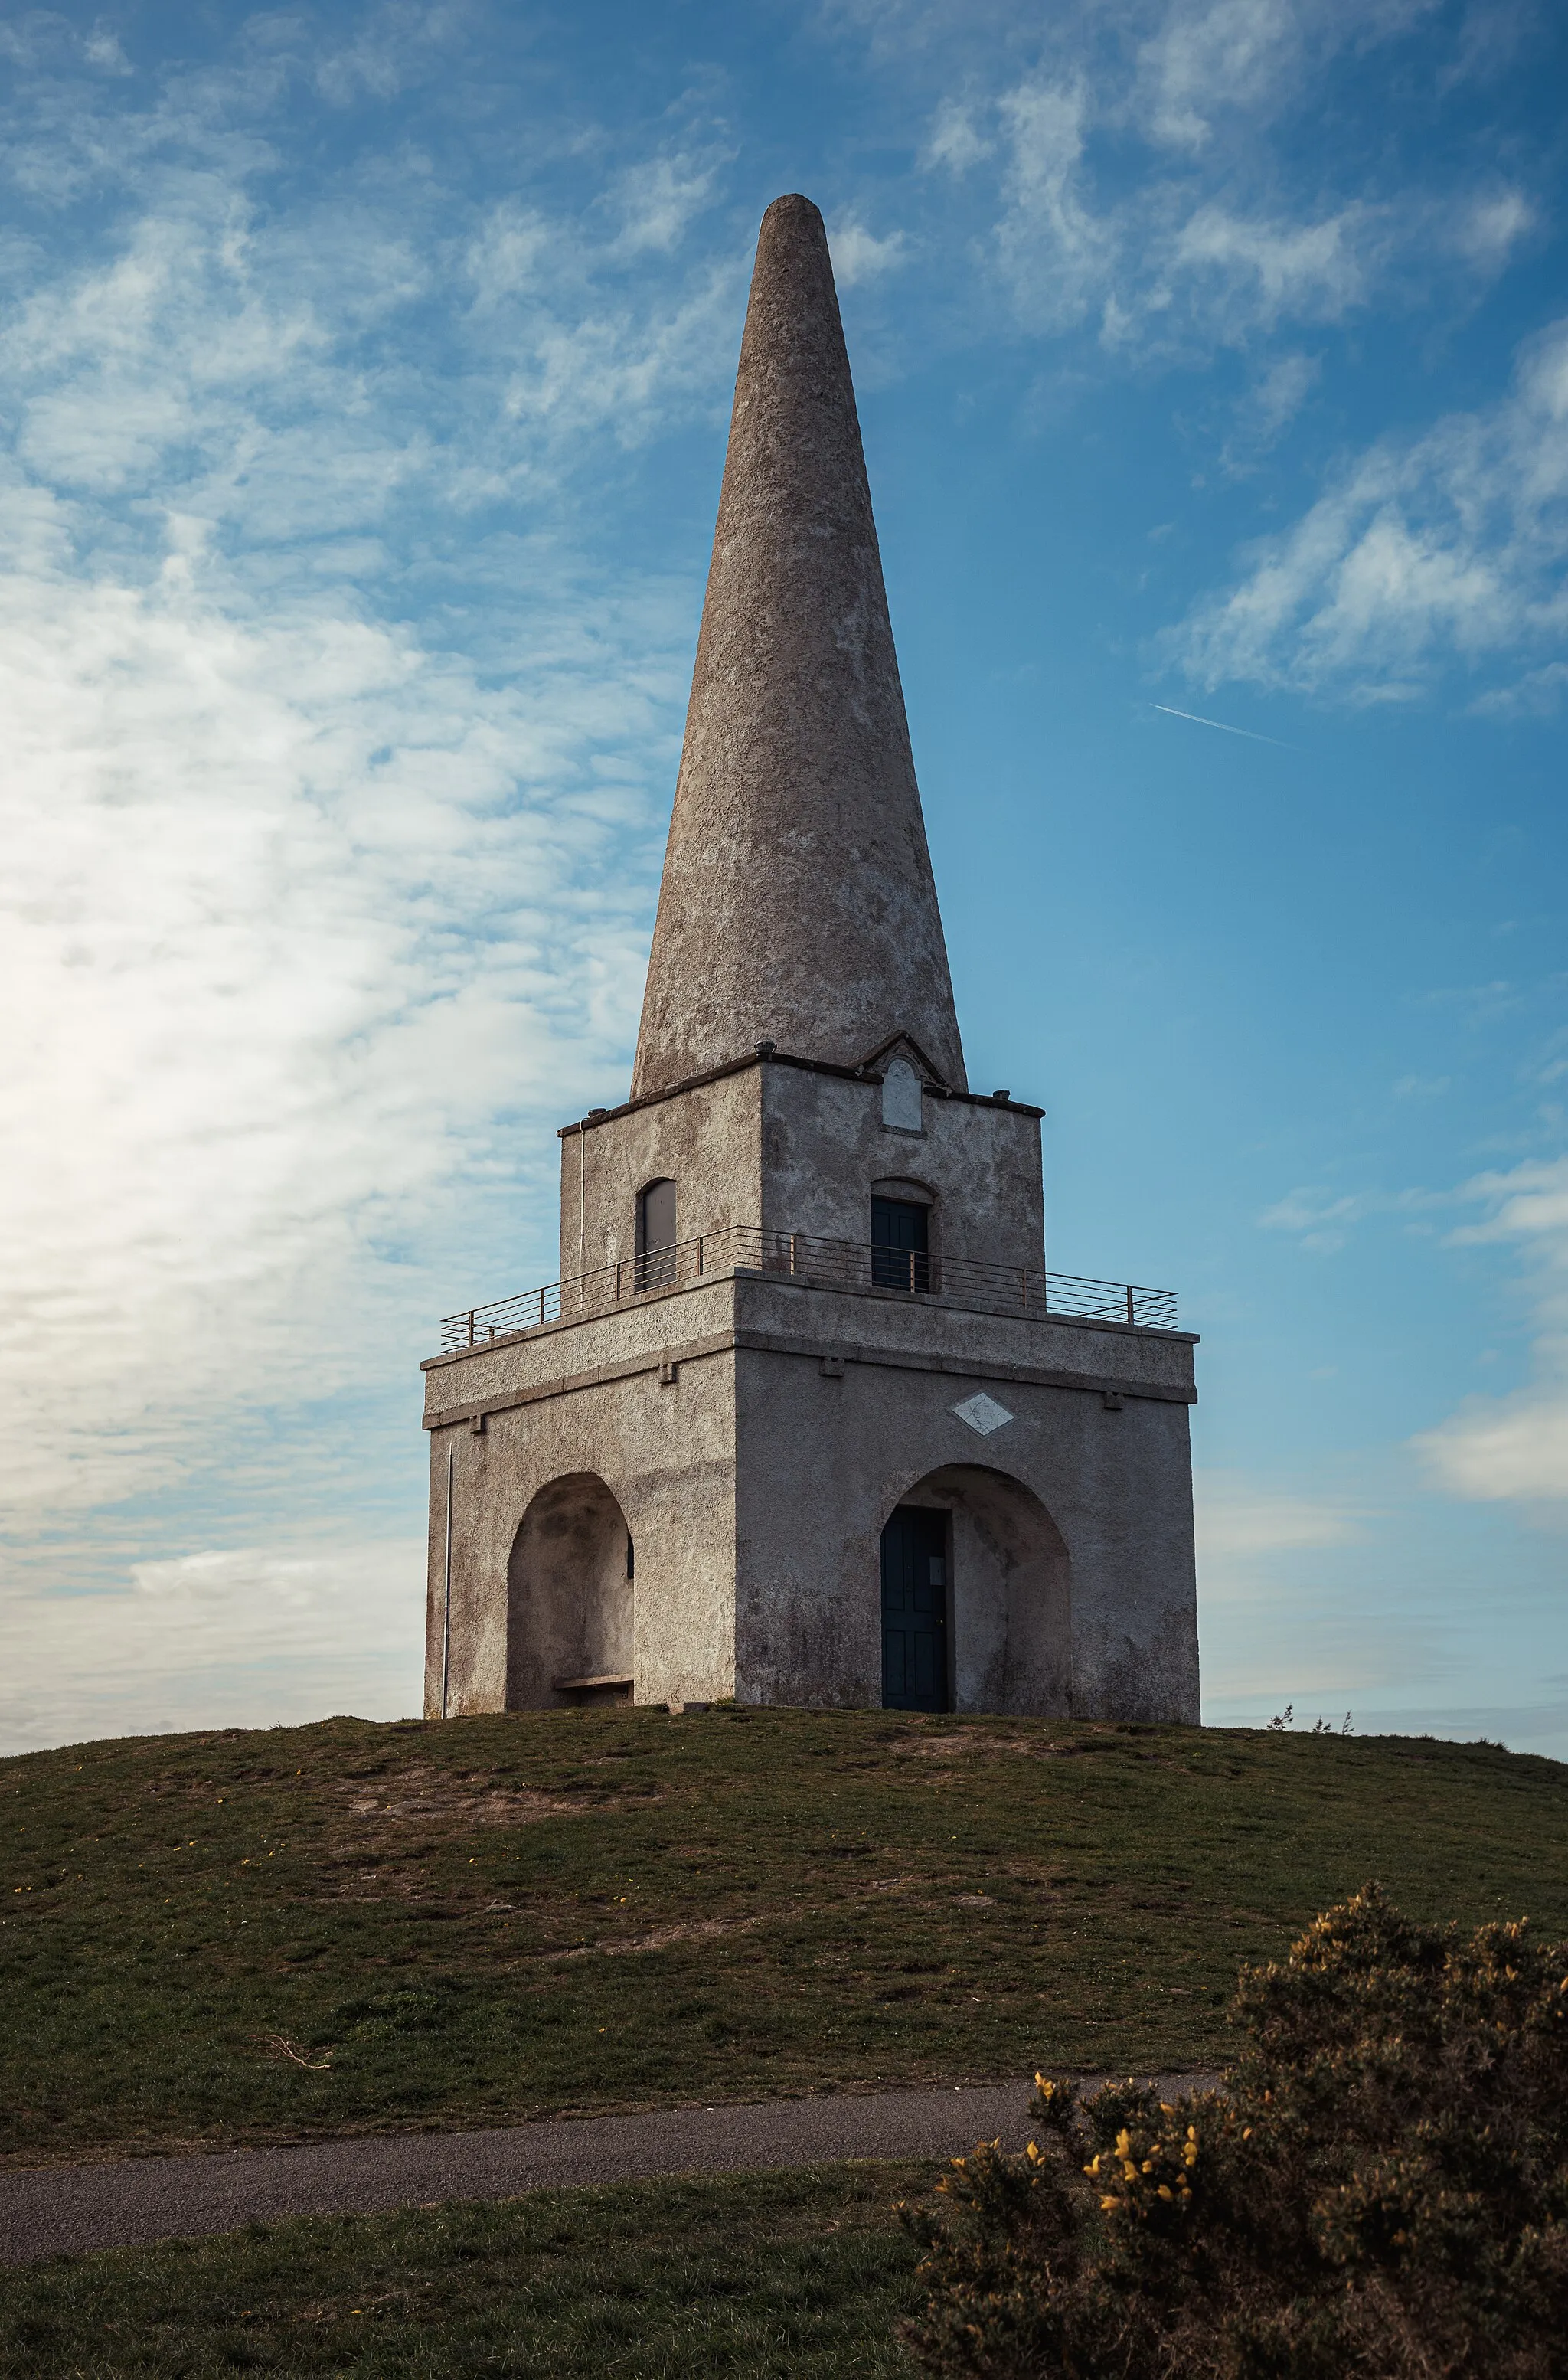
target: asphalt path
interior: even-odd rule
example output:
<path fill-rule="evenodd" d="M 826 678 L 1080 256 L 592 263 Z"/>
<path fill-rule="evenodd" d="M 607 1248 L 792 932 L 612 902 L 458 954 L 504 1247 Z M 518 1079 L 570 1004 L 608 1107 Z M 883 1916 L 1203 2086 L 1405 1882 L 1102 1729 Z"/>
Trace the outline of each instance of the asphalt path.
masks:
<path fill-rule="evenodd" d="M 542 2188 L 613 2182 L 664 2175 L 784 2168 L 851 2158 L 945 2157 L 966 2153 L 980 2139 L 1019 2150 L 1031 2135 L 1032 2080 L 974 2086 L 817 2097 L 541 2121 L 498 2129 L 356 2137 L 261 2149 L 10 2170 L 0 2174 L 0 2263 L 17 2265 L 47 2256 L 224 2233 L 254 2222 L 307 2215 L 366 2214 L 452 2201 L 504 2199 Z M 1169 2096 L 1208 2085 L 1213 2076 L 1155 2077 Z"/>

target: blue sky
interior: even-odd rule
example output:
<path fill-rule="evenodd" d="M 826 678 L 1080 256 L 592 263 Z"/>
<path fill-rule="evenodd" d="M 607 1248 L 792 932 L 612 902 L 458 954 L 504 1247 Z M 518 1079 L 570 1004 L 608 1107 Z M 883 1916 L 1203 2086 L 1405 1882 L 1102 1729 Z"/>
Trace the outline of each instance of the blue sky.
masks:
<path fill-rule="evenodd" d="M 6 1548 L 0 1740 L 9 1748 L 103 1732 L 417 1706 L 424 1472 L 416 1367 L 441 1312 L 553 1274 L 555 1123 L 625 1095 L 757 220 L 780 190 L 804 188 L 829 220 L 971 1075 L 1046 1105 L 1050 1258 L 1060 1269 L 1174 1286 L 1203 1342 L 1197 1421 L 1206 1712 L 1485 1733 L 1568 1757 L 1568 1018 L 1562 740 L 1568 676 L 1568 343 L 1561 17 L 1544 6 L 1180 0 L 1092 7 L 577 6 L 24 11 L 0 24 L 0 675 L 6 722 L 5 1178 Z"/>

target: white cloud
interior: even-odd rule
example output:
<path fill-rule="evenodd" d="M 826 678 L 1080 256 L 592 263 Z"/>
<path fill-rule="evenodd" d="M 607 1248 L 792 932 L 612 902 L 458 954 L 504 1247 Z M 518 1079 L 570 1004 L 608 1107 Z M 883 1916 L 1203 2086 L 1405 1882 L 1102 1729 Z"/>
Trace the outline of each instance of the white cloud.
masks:
<path fill-rule="evenodd" d="M 548 689 L 528 670 L 504 692 L 403 633 L 328 611 L 244 621 L 225 613 L 201 572 L 175 564 L 152 589 L 31 574 L 0 579 L 0 685 L 12 755 L 3 794 L 8 849 L 0 962 L 6 1012 L 28 1026 L 0 1089 L 10 1161 L 0 1178 L 0 1244 L 12 1292 L 1 1393 L 8 1427 L 38 1439 L 12 1497 L 45 1514 L 179 1475 L 188 1438 L 230 1406 L 340 1392 L 403 1353 L 434 1282 L 408 1256 L 495 1133 L 492 1119 L 541 1100 L 568 1048 L 604 1047 L 585 1008 L 586 935 L 624 917 L 638 896 L 592 889 L 605 831 L 573 795 L 591 753 L 653 724 L 645 695 L 576 674 L 557 648 Z M 624 1037 L 636 991 L 629 952 L 606 1021 Z"/>
<path fill-rule="evenodd" d="M 1373 1212 L 1385 1211 L 1391 1207 L 1410 1201 L 1361 1191 L 1336 1196 L 1306 1186 L 1292 1191 L 1258 1217 L 1260 1227 L 1298 1234 L 1303 1247 L 1315 1254 L 1335 1255 L 1345 1244 L 1352 1227 Z"/>
<path fill-rule="evenodd" d="M 960 176 L 992 152 L 994 144 L 978 130 L 972 109 L 948 100 L 939 108 L 927 139 L 921 160 L 928 168 L 940 165 Z"/>
<path fill-rule="evenodd" d="M 840 287 L 848 287 L 875 278 L 902 265 L 906 260 L 907 243 L 904 233 L 896 230 L 879 239 L 854 217 L 837 219 L 829 228 L 830 248 L 835 281 Z"/>
<path fill-rule="evenodd" d="M 243 1548 L 134 1563 L 123 1591 L 78 1595 L 7 1594 L 0 1604 L 8 1641 L 28 1646 L 26 1665 L 10 1664 L 0 1690 L 0 1741 L 8 1753 L 106 1736 L 218 1726 L 303 1723 L 345 1712 L 376 1719 L 416 1714 L 422 1708 L 424 1541 L 414 1537 L 291 1551 Z"/>
<path fill-rule="evenodd" d="M 414 0 L 382 0 L 365 9 L 351 40 L 321 57 L 314 71 L 317 88 L 334 105 L 347 106 L 366 92 L 378 99 L 388 100 L 430 71 L 456 26 L 456 12 L 449 6 L 422 6 Z"/>
<path fill-rule="evenodd" d="M 1036 333 L 1093 327 L 1107 350 L 1196 362 L 1216 344 L 1248 346 L 1286 323 L 1339 324 L 1375 305 L 1412 309 L 1445 282 L 1465 293 L 1501 272 L 1537 219 L 1528 192 L 1495 175 L 1429 190 L 1414 178 L 1391 191 L 1369 158 L 1360 187 L 1325 201 L 1319 180 L 1288 173 L 1265 134 L 1282 109 L 1330 103 L 1324 79 L 1338 55 L 1398 41 L 1435 7 L 1435 0 L 1398 0 L 1353 11 L 1335 0 L 1173 0 L 1147 31 L 1148 12 L 1071 10 L 1056 18 L 1040 64 L 1011 84 L 939 103 L 920 152 L 924 170 L 994 188 L 997 210 L 986 250 L 1022 326 Z"/>
<path fill-rule="evenodd" d="M 487 212 L 374 162 L 284 206 L 252 200 L 253 140 L 213 141 L 225 110 L 265 114 L 295 85 L 261 82 L 99 120 L 85 96 L 51 152 L 34 126 L 33 188 L 67 192 L 89 129 L 99 144 L 101 220 L 85 246 L 18 253 L 19 289 L 0 333 L 11 447 L 0 455 L 0 710 L 6 720 L 0 995 L 14 1032 L 0 1086 L 0 1263 L 12 1292 L 0 1325 L 0 1430 L 30 1454 L 8 1470 L 9 1738 L 411 1706 L 419 1688 L 387 1683 L 419 1634 L 418 1573 L 400 1537 L 423 1480 L 415 1367 L 444 1306 L 554 1273 L 553 1125 L 564 1099 L 612 1091 L 629 1046 L 698 589 L 596 558 L 577 496 L 615 446 L 717 408 L 732 362 L 743 261 L 649 266 L 691 193 L 654 164 L 641 186 L 638 261 L 620 246 L 626 225 L 517 200 Z M 373 1563 L 299 1545 L 315 1518 L 396 1543 L 396 1609 L 367 1633 Z M 418 55 L 432 14 L 392 9 L 370 27 Z M 164 1546 L 249 1547 L 159 1569 Z"/>
<path fill-rule="evenodd" d="M 1321 378 L 1321 358 L 1294 350 L 1277 358 L 1268 365 L 1238 407 L 1235 428 L 1225 450 L 1225 460 L 1232 465 L 1242 453 L 1252 458 L 1269 451 L 1300 412 Z"/>
<path fill-rule="evenodd" d="M 1367 1594 L 1366 1575 L 1379 1540 L 1387 1543 L 1390 1511 L 1364 1495 L 1347 1495 L 1331 1477 L 1282 1481 L 1199 1466 L 1194 1478 L 1200 1643 L 1206 1721 L 1243 1697 L 1249 1715 L 1268 1716 L 1294 1698 L 1300 1709 L 1309 1696 L 1326 1697 L 1338 1721 L 1348 1698 L 1428 1676 L 1434 1666 L 1428 1631 L 1400 1608 L 1397 1593 L 1380 1602 Z"/>
<path fill-rule="evenodd" d="M 1490 689 L 1475 698 L 1469 709 L 1479 716 L 1506 717 L 1550 716 L 1557 711 L 1568 688 L 1568 662 L 1554 662 L 1526 672 L 1513 683 Z"/>
<path fill-rule="evenodd" d="M 84 40 L 81 52 L 88 64 L 103 72 L 118 77 L 128 77 L 133 72 L 116 34 L 101 22 Z"/>
<path fill-rule="evenodd" d="M 1519 1248 L 1526 1261 L 1534 1318 L 1535 1378 L 1507 1398 L 1469 1398 L 1447 1422 L 1414 1440 L 1416 1451 L 1449 1493 L 1469 1500 L 1559 1508 L 1568 1501 L 1568 1162 L 1567 1159 L 1528 1161 L 1508 1172 L 1480 1175 L 1465 1185 L 1460 1196 L 1487 1209 L 1480 1220 L 1455 1230 L 1451 1238 L 1458 1245 L 1502 1244 Z"/>
<path fill-rule="evenodd" d="M 1461 252 L 1486 266 L 1507 260 L 1516 246 L 1537 226 L 1537 211 L 1525 194 L 1517 188 L 1504 187 L 1475 196 L 1453 225 L 1454 242 Z"/>
<path fill-rule="evenodd" d="M 1007 163 L 1002 188 L 1005 205 L 996 234 L 998 259 L 1021 316 L 1034 327 L 1051 327 L 1077 321 L 1108 289 L 1119 239 L 1115 225 L 1095 212 L 1085 177 L 1085 152 L 1090 112 L 1089 91 L 1081 79 L 1064 83 L 1039 80 L 1020 85 L 1000 100 L 998 113 L 1006 140 Z"/>
<path fill-rule="evenodd" d="M 1455 1495 L 1481 1501 L 1562 1502 L 1568 1500 L 1568 1381 L 1522 1392 L 1509 1400 L 1472 1399 L 1447 1423 L 1414 1440 L 1443 1487 Z"/>
<path fill-rule="evenodd" d="M 1359 1512 L 1326 1498 L 1261 1485 L 1245 1475 L 1203 1470 L 1194 1477 L 1197 1535 L 1207 1594 L 1247 1592 L 1246 1567 L 1258 1555 L 1335 1545 L 1355 1540 L 1361 1534 Z"/>
<path fill-rule="evenodd" d="M 1384 233 L 1372 209 L 1354 203 L 1314 222 L 1269 221 L 1239 216 L 1221 203 L 1205 203 L 1196 207 L 1178 228 L 1171 246 L 1168 270 L 1172 276 L 1185 275 L 1211 293 L 1198 300 L 1224 319 L 1244 319 L 1254 328 L 1269 330 L 1283 316 L 1294 321 L 1333 321 L 1366 301 L 1371 279 L 1380 264 Z"/>
<path fill-rule="evenodd" d="M 637 444 L 667 425 L 673 404 L 699 395 L 712 397 L 724 357 L 733 370 L 735 320 L 744 304 L 745 273 L 738 260 L 709 265 L 675 301 L 637 324 L 634 337 L 621 310 L 572 313 L 560 306 L 531 322 L 524 363 L 510 376 L 504 397 L 506 418 L 529 429 L 565 436 L 576 443 L 590 431 L 607 426 L 624 445 Z"/>
<path fill-rule="evenodd" d="M 477 303 L 487 310 L 536 285 L 542 275 L 554 229 L 539 211 L 522 206 L 516 199 L 506 199 L 490 208 L 467 250 L 466 266 L 477 292 Z"/>
<path fill-rule="evenodd" d="M 1210 0 L 1210 5 L 1170 8 L 1157 32 L 1142 44 L 1137 60 L 1137 103 L 1154 141 L 1181 150 L 1198 152 L 1209 144 L 1214 113 L 1222 108 L 1256 108 L 1270 96 L 1286 66 L 1300 57 L 1302 12 L 1281 0 Z"/>
<path fill-rule="evenodd" d="M 1568 639 L 1568 599 L 1562 577 L 1568 544 L 1568 320 L 1555 323 L 1520 349 L 1513 392 L 1488 411 L 1450 417 L 1414 443 L 1381 442 L 1351 465 L 1293 529 L 1253 549 L 1247 575 L 1237 588 L 1200 607 L 1167 648 L 1208 688 L 1236 679 L 1340 691 L 1363 700 L 1396 698 L 1424 687 L 1442 662 L 1480 665 L 1498 654 Z M 1560 681 L 1537 671 L 1532 689 L 1544 698 Z"/>
<path fill-rule="evenodd" d="M 621 215 L 621 228 L 616 244 L 618 250 L 633 257 L 649 251 L 668 253 L 676 247 L 693 219 L 710 200 L 718 160 L 675 153 L 642 162 L 624 172 L 608 202 Z"/>
<path fill-rule="evenodd" d="M 1304 84 L 1347 45 L 1367 50 L 1397 39 L 1437 10 L 1438 0 L 1367 0 L 1355 7 L 1339 0 L 1175 0 L 1137 50 L 1133 108 L 1153 141 L 1178 151 L 1197 153 L 1210 146 L 1217 120 L 1229 115 L 1268 122 L 1283 105 L 1299 99 Z"/>

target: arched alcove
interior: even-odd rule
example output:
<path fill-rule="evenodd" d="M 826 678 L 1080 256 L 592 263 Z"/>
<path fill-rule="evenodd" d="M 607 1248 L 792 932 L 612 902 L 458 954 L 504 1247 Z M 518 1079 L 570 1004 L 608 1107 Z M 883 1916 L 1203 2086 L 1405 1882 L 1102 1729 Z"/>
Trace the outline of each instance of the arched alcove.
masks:
<path fill-rule="evenodd" d="M 882 1531 L 888 1561 L 907 1573 L 912 1553 L 920 1571 L 920 1586 L 940 1570 L 944 1591 L 946 1693 L 935 1706 L 1022 1716 L 1066 1716 L 1071 1706 L 1071 1585 L 1069 1555 L 1063 1536 L 1037 1494 L 1015 1479 L 989 1466 L 954 1463 L 930 1473 L 903 1491 Z M 932 1707 L 932 1702 L 893 1694 L 894 1706 Z M 899 1519 L 911 1512 L 932 1516 L 921 1525 Z M 884 1626 L 884 1665 L 891 1651 Z M 921 1646 L 921 1662 L 929 1665 L 930 1654 Z"/>
<path fill-rule="evenodd" d="M 631 1539 L 622 1509 L 603 1481 L 592 1473 L 578 1473 L 552 1481 L 535 1495 L 516 1535 L 508 1567 L 507 1708 L 542 1708 L 592 1698 L 625 1697 L 632 1690 L 634 1589 Z M 565 1682 L 603 1681 L 596 1686 Z"/>

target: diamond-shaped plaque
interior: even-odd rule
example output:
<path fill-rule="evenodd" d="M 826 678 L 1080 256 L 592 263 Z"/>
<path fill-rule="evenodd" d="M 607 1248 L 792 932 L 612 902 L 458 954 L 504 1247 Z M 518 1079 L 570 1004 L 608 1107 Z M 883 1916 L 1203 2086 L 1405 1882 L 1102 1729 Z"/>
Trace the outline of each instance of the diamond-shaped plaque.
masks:
<path fill-rule="evenodd" d="M 980 1437 L 987 1437 L 1014 1420 L 1014 1415 L 987 1393 L 980 1391 L 955 1404 L 951 1410 Z"/>

